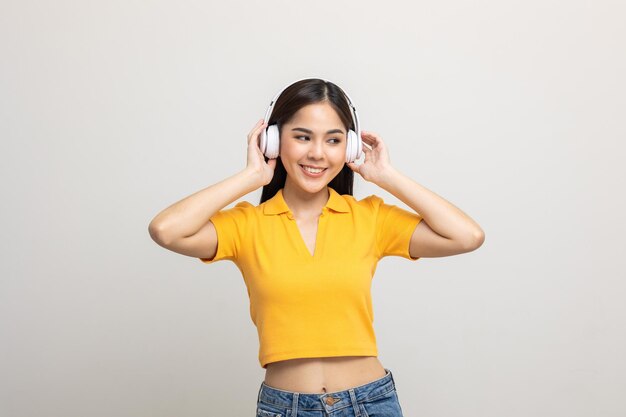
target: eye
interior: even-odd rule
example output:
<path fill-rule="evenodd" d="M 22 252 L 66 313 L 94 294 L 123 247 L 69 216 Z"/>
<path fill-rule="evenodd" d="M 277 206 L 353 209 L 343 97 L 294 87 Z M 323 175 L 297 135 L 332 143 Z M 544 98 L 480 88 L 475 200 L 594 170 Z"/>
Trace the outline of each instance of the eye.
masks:
<path fill-rule="evenodd" d="M 331 138 L 330 141 L 336 141 L 332 143 L 334 144 L 338 144 L 341 143 L 341 139 L 337 138 Z M 297 136 L 294 138 L 299 139 L 304 138 L 304 140 L 308 140 L 309 138 L 308 136 L 304 135 L 300 136 Z"/>

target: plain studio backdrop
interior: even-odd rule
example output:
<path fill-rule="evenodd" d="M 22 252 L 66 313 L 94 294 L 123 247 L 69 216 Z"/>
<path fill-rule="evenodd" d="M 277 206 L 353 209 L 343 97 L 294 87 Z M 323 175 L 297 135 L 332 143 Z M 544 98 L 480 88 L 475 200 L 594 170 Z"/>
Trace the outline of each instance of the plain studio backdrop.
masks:
<path fill-rule="evenodd" d="M 405 416 L 486 417 L 619 417 L 626 415 L 625 196 L 626 34 L 624 2 L 575 0 L 395 2 L 267 1 L 4 1 L 0 11 L 0 131 L 2 147 L 2 253 L 0 291 L 0 414 L 4 417 L 138 417 L 253 416 L 263 372 L 259 365 L 257 332 L 251 321 L 245 284 L 233 262 L 209 264 L 161 248 L 149 238 L 148 223 L 163 208 L 246 167 L 246 134 L 264 114 L 273 95 L 295 79 L 325 77 L 345 89 L 355 102 L 364 129 L 378 133 L 387 144 L 394 167 L 457 206 L 483 226 L 487 240 L 477 251 L 450 257 L 421 259 L 414 263 L 395 256 L 381 259 L 372 286 L 380 362 L 393 371 Z M 390 194 L 356 175 L 354 197 L 373 195 L 407 208 Z M 261 189 L 241 198 L 258 205 Z"/>

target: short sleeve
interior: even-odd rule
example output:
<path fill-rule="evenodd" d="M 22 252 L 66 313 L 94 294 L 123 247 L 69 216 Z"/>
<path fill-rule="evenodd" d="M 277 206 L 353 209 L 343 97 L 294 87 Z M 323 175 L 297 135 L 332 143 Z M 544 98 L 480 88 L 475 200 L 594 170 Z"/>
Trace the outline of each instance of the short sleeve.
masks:
<path fill-rule="evenodd" d="M 218 240 L 216 253 L 213 258 L 198 258 L 203 262 L 209 264 L 223 259 L 235 261 L 238 257 L 242 242 L 245 238 L 245 234 L 253 215 L 252 210 L 254 207 L 251 203 L 245 201 L 237 203 L 233 208 L 220 210 L 209 219 L 214 225 Z"/>
<path fill-rule="evenodd" d="M 416 227 L 422 219 L 420 215 L 414 212 L 403 209 L 397 206 L 384 203 L 383 199 L 374 195 L 367 197 L 373 207 L 375 215 L 376 241 L 380 258 L 387 256 L 400 256 L 415 262 L 418 258 L 411 258 L 409 251 L 410 241 L 413 233 Z"/>

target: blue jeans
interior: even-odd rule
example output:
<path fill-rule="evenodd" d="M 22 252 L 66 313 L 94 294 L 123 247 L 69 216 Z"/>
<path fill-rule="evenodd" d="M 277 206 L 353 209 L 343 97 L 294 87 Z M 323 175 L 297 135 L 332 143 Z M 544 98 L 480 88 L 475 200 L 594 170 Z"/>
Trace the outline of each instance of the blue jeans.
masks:
<path fill-rule="evenodd" d="M 392 373 L 386 368 L 386 375 L 367 384 L 341 391 L 319 394 L 302 393 L 282 390 L 271 387 L 262 382 L 258 393 L 256 417 L 403 417 Z"/>

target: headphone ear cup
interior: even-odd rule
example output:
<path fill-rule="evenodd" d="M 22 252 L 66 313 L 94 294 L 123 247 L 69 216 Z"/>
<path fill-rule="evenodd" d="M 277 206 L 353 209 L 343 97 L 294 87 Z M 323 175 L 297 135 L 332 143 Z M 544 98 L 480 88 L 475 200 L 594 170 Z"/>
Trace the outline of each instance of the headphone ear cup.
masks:
<path fill-rule="evenodd" d="M 358 136 L 353 130 L 349 130 L 348 135 L 346 153 L 346 162 L 353 162 L 361 156 L 362 146 L 361 140 Z"/>
<path fill-rule="evenodd" d="M 266 148 L 264 152 L 265 156 L 271 159 L 277 158 L 279 154 L 279 147 L 280 143 L 279 138 L 279 130 L 277 125 L 274 124 L 267 127 L 266 140 Z"/>

